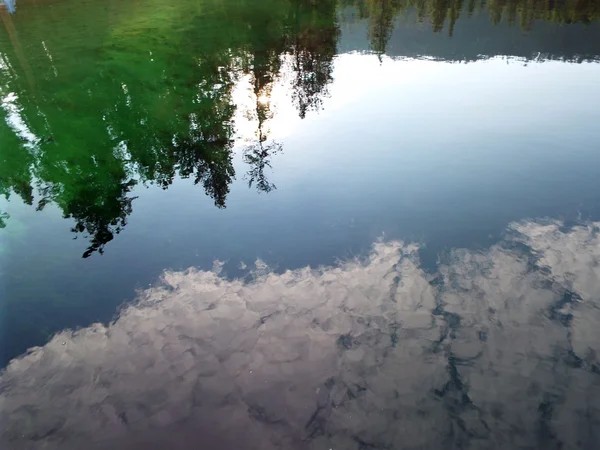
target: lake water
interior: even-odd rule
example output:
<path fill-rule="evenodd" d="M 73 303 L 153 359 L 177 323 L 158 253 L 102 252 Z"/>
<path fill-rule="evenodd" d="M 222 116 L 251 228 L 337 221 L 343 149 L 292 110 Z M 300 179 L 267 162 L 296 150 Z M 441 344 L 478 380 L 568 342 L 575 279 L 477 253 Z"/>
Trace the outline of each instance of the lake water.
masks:
<path fill-rule="evenodd" d="M 8 449 L 122 448 L 127 449 L 596 449 L 600 438 L 600 4 L 594 0 L 543 2 L 528 0 L 184 0 L 168 3 L 151 0 L 2 0 L 0 10 L 0 365 L 0 447 Z"/>

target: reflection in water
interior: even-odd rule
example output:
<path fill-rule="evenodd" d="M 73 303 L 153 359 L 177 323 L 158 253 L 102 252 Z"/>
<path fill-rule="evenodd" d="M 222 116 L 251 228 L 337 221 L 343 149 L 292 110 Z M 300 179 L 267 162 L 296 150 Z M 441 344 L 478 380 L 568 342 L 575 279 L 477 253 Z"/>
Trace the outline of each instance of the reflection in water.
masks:
<path fill-rule="evenodd" d="M 14 13 L 16 10 L 16 0 L 0 0 L 0 7 L 3 6 L 6 8 L 9 13 Z"/>
<path fill-rule="evenodd" d="M 336 42 L 335 1 L 314 2 L 295 0 L 288 2 L 264 2 L 268 10 L 241 15 L 232 13 L 240 5 L 227 5 L 199 29 L 192 26 L 183 35 L 189 43 L 187 57 L 177 53 L 180 60 L 175 68 L 170 63 L 180 35 L 168 30 L 164 31 L 165 44 L 151 44 L 147 58 L 140 62 L 136 48 L 145 44 L 148 34 L 132 35 L 104 46 L 102 59 L 93 61 L 93 75 L 85 72 L 83 84 L 56 91 L 57 79 L 73 77 L 72 58 L 52 58 L 52 47 L 66 44 L 60 41 L 44 43 L 42 57 L 52 63 L 52 71 L 37 78 L 35 90 L 23 84 L 19 73 L 29 67 L 19 59 L 9 64 L 13 52 L 18 52 L 20 44 L 16 35 L 10 47 L 2 49 L 2 89 L 20 91 L 12 111 L 3 103 L 3 122 L 14 128 L 15 115 L 22 126 L 2 141 L 2 160 L 9 162 L 0 169 L 0 194 L 16 193 L 39 210 L 49 203 L 55 203 L 62 209 L 64 216 L 75 220 L 74 232 L 88 234 L 90 243 L 84 257 L 99 251 L 123 229 L 133 209 L 132 189 L 139 184 L 156 183 L 167 189 L 177 177 L 192 178 L 220 208 L 225 207 L 230 185 L 235 176 L 232 160 L 235 130 L 232 90 L 241 76 L 249 74 L 253 80 L 258 126 L 256 143 L 248 146 L 245 159 L 249 166 L 249 184 L 266 193 L 275 187 L 266 178 L 265 167 L 269 167 L 269 158 L 281 148 L 280 144 L 267 142 L 266 122 L 273 117 L 269 109 L 271 90 L 282 69 L 282 55 L 292 54 L 293 95 L 300 117 L 317 108 L 329 82 Z M 123 58 L 142 65 L 133 74 L 121 66 Z M 22 142 L 23 129 L 35 137 L 32 142 Z M 39 200 L 35 200 L 33 185 L 37 187 Z M 222 21 L 227 21 L 227 31 L 222 29 Z M 254 5 L 247 4 L 245 10 L 254 10 Z M 77 67 L 75 71 L 85 71 L 86 67 Z M 238 30 L 248 30 L 240 36 Z"/>
<path fill-rule="evenodd" d="M 95 28 L 82 39 L 77 27 L 63 24 L 60 31 L 31 5 L 13 16 L 2 15 L 9 39 L 0 38 L 0 92 L 3 98 L 0 131 L 0 195 L 15 194 L 41 211 L 49 202 L 58 206 L 65 217 L 74 220 L 73 232 L 86 234 L 91 242 L 83 257 L 99 252 L 124 228 L 134 206 L 134 186 L 155 183 L 167 189 L 177 177 L 192 178 L 221 209 L 226 206 L 230 185 L 235 176 L 232 155 L 236 142 L 235 104 L 231 92 L 242 77 L 250 77 L 256 108 L 251 114 L 258 124 L 254 142 L 248 143 L 243 159 L 250 166 L 246 173 L 248 184 L 268 193 L 275 187 L 264 174 L 272 155 L 281 150 L 281 144 L 270 139 L 267 124 L 274 114 L 270 107 L 272 86 L 284 78 L 300 118 L 322 107 L 332 79 L 333 63 L 339 37 L 338 8 L 354 6 L 368 22 L 368 35 L 372 51 L 384 54 L 398 17 L 415 13 L 416 20 L 430 22 L 435 32 L 446 26 L 453 35 L 458 17 L 488 14 L 494 24 L 504 19 L 529 30 L 536 20 L 562 23 L 589 23 L 599 17 L 599 2 L 533 2 L 526 0 L 484 1 L 374 0 L 343 1 L 271 0 L 225 4 L 208 0 L 201 2 L 211 14 L 199 15 L 197 8 L 186 1 L 165 11 L 164 5 L 148 3 L 128 16 L 129 7 L 109 1 L 102 9 L 90 2 L 69 10 L 67 17 L 74 23 L 88 23 Z M 4 0 L 9 10 L 14 2 Z"/>
<path fill-rule="evenodd" d="M 259 191 L 265 192 L 269 192 L 277 188 L 274 184 L 269 182 L 265 174 L 265 168 L 271 168 L 269 158 L 282 151 L 282 145 L 274 141 L 265 145 L 264 142 L 265 138 L 260 133 L 258 143 L 248 146 L 245 151 L 244 160 L 250 167 L 247 173 L 248 184 L 250 188 L 254 184 Z"/>
<path fill-rule="evenodd" d="M 10 216 L 8 213 L 1 211 L 0 212 L 0 228 L 5 228 L 6 226 L 6 220 L 10 218 Z"/>
<path fill-rule="evenodd" d="M 249 281 L 221 279 L 217 271 L 165 272 L 164 284 L 142 291 L 137 304 L 125 308 L 111 325 L 58 333 L 48 344 L 12 361 L 0 379 L 0 418 L 5 448 L 82 448 L 92 442 L 107 448 L 209 448 L 462 449 L 592 449 L 600 437 L 600 387 L 598 351 L 600 224 L 592 223 L 568 229 L 558 222 L 512 224 L 504 241 L 483 252 L 453 250 L 434 275 L 420 269 L 416 246 L 395 242 L 375 244 L 370 257 L 316 270 L 308 268 L 276 274 L 258 264 Z"/>
<path fill-rule="evenodd" d="M 548 21 L 561 24 L 582 23 L 590 23 L 597 20 L 600 16 L 600 4 L 595 1 L 551 1 L 513 0 L 343 0 L 343 4 L 356 6 L 361 17 L 369 19 L 369 35 L 372 50 L 380 54 L 385 53 L 387 44 L 392 34 L 396 17 L 414 10 L 419 21 L 428 20 L 434 32 L 440 32 L 446 27 L 450 36 L 452 36 L 458 20 L 462 17 L 470 17 L 481 14 L 487 14 L 493 23 L 497 24 L 504 20 L 512 25 L 518 24 L 523 30 L 530 30 L 536 21 Z"/>

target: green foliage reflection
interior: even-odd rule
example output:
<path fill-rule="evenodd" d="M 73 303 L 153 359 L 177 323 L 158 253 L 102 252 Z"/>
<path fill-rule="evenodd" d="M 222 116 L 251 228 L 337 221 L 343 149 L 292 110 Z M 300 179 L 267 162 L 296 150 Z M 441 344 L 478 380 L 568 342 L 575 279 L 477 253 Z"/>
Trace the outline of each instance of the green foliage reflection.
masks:
<path fill-rule="evenodd" d="M 68 27 L 57 33 L 45 19 L 46 10 L 29 9 L 29 17 L 2 16 L 10 35 L 0 41 L 0 93 L 3 98 L 0 157 L 0 194 L 7 197 L 14 193 L 39 209 L 52 202 L 62 210 L 64 217 L 74 219 L 73 231 L 88 236 L 90 244 L 83 257 L 99 252 L 125 227 L 134 203 L 133 188 L 141 184 L 155 184 L 167 189 L 176 177 L 191 178 L 220 208 L 224 208 L 235 172 L 232 161 L 236 106 L 232 96 L 237 82 L 244 76 L 252 80 L 258 123 L 255 144 L 248 145 L 245 158 L 251 185 L 265 192 L 274 188 L 263 173 L 273 153 L 281 149 L 278 143 L 269 143 L 263 125 L 270 117 L 270 90 L 280 75 L 287 55 L 293 75 L 293 97 L 301 117 L 318 108 L 330 81 L 338 31 L 334 1 L 278 0 L 227 2 L 208 0 L 199 4 L 163 5 L 158 2 L 125 6 L 109 0 L 106 7 L 84 2 L 78 10 L 52 11 L 68 20 Z M 76 44 L 78 23 L 93 23 L 95 28 L 87 41 Z M 57 9 L 67 6 L 58 2 Z"/>
<path fill-rule="evenodd" d="M 254 0 L 217 0 L 183 1 L 168 5 L 157 0 L 134 2 L 84 0 L 80 2 L 54 2 L 51 8 L 33 1 L 13 15 L 0 8 L 0 15 L 6 32 L 0 35 L 0 196 L 15 195 L 39 210 L 52 203 L 74 222 L 73 231 L 87 236 L 90 243 L 83 257 L 99 252 L 125 227 L 134 206 L 136 186 L 153 184 L 167 189 L 177 177 L 188 178 L 203 189 L 218 208 L 225 208 L 234 172 L 232 153 L 236 134 L 234 90 L 243 78 L 249 80 L 254 101 L 252 114 L 257 124 L 254 140 L 247 145 L 242 158 L 248 166 L 245 176 L 250 186 L 267 193 L 276 187 L 265 175 L 272 156 L 282 150 L 281 144 L 270 139 L 267 124 L 272 117 L 271 94 L 274 85 L 285 75 L 299 118 L 321 108 L 332 79 L 333 63 L 339 34 L 337 16 L 340 6 L 354 6 L 368 22 L 368 34 L 371 50 L 383 55 L 398 17 L 410 11 L 418 20 L 429 22 L 436 33 L 445 29 L 452 36 L 459 18 L 486 13 L 493 23 L 504 21 L 529 29 L 539 20 L 561 23 L 588 23 L 600 17 L 600 2 L 593 0 Z M 0 227 L 5 227 L 8 215 L 0 212 Z"/>

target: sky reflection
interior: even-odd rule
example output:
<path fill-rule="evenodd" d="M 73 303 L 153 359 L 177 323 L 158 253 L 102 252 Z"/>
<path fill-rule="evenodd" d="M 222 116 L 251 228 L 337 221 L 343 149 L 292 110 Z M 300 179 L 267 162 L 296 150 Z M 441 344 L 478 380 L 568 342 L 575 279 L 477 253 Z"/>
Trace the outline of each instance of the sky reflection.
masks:
<path fill-rule="evenodd" d="M 459 248 L 448 253 L 436 273 L 427 275 L 420 267 L 417 246 L 399 242 L 377 242 L 368 258 L 317 269 L 305 268 L 276 274 L 259 261 L 245 280 L 220 278 L 218 263 L 213 271 L 166 272 L 160 284 L 140 292 L 135 304 L 123 308 L 113 323 L 59 333 L 48 343 L 11 362 L 0 379 L 0 420 L 5 448 L 79 448 L 82 442 L 114 448 L 190 448 L 197 444 L 209 448 L 324 448 L 351 449 L 372 448 L 478 448 L 593 448 L 599 437 L 597 424 L 600 417 L 598 347 L 600 252 L 599 222 L 567 227 L 557 221 L 512 223 L 501 242 L 480 253 Z"/>

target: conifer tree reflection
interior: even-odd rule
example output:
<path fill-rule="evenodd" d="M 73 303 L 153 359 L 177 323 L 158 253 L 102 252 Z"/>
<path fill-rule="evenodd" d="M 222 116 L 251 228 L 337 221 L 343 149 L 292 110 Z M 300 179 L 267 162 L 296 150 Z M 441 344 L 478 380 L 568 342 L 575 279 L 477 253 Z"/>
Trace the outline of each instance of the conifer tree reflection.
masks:
<path fill-rule="evenodd" d="M 600 19 L 600 3 L 592 0 L 582 0 L 570 2 L 560 1 L 545 2 L 530 0 L 375 0 L 341 0 L 342 5 L 352 5 L 356 7 L 361 18 L 369 19 L 368 32 L 372 51 L 379 55 L 383 54 L 393 31 L 395 20 L 401 15 L 415 10 L 419 21 L 426 21 L 430 23 L 434 32 L 440 32 L 446 28 L 448 34 L 452 37 L 457 22 L 460 17 L 483 13 L 488 14 L 494 25 L 504 21 L 512 25 L 517 25 L 526 30 L 532 29 L 535 21 L 547 21 L 564 24 L 577 23 L 589 23 Z"/>
<path fill-rule="evenodd" d="M 255 186 L 258 191 L 267 193 L 277 188 L 273 183 L 269 182 L 265 173 L 265 168 L 271 168 L 270 158 L 282 150 L 282 145 L 273 140 L 269 141 L 269 131 L 267 127 L 267 121 L 273 118 L 273 113 L 271 110 L 271 100 L 270 96 L 273 85 L 273 79 L 266 73 L 259 70 L 253 72 L 254 83 L 255 113 L 257 121 L 257 129 L 255 133 L 255 140 L 244 149 L 244 162 L 249 165 L 246 177 L 249 187 Z"/>
<path fill-rule="evenodd" d="M 192 178 L 194 183 L 203 186 L 205 194 L 211 198 L 217 207 L 224 208 L 231 183 L 235 175 L 232 159 L 232 153 L 234 128 L 233 117 L 235 109 L 231 95 L 235 82 L 228 60 L 214 56 L 206 62 L 199 63 L 198 68 L 201 76 L 197 83 L 198 88 L 194 99 L 184 99 L 192 103 L 185 109 L 194 111 L 188 114 L 182 113 L 185 119 L 184 124 L 187 128 L 186 132 L 171 137 L 166 145 L 167 151 L 166 158 L 158 159 L 154 172 L 156 178 L 165 190 L 173 181 L 176 174 L 183 178 Z"/>
<path fill-rule="evenodd" d="M 254 108 L 253 115 L 257 123 L 254 139 L 251 144 L 247 145 L 244 150 L 244 162 L 250 166 L 246 174 L 249 187 L 255 186 L 258 191 L 269 192 L 276 189 L 275 185 L 269 182 L 265 173 L 266 167 L 271 168 L 270 157 L 281 150 L 281 145 L 273 141 L 268 143 L 269 131 L 266 123 L 273 118 L 274 114 L 271 108 L 271 97 L 273 86 L 278 76 L 281 65 L 280 55 L 273 49 L 259 51 L 254 51 L 251 58 L 251 66 L 250 73 L 252 80 L 252 95 L 254 99 Z M 275 45 L 282 45 L 281 40 L 277 40 Z"/>
<path fill-rule="evenodd" d="M 292 58 L 292 69 L 294 73 L 294 78 L 292 82 L 292 98 L 301 118 L 305 118 L 308 111 L 315 111 L 321 109 L 323 98 L 328 95 L 327 87 L 332 80 L 333 64 L 339 32 L 336 20 L 336 1 L 313 2 L 309 0 L 298 0 L 291 15 L 292 41 L 290 51 Z"/>
<path fill-rule="evenodd" d="M 321 109 L 323 98 L 328 95 L 327 86 L 332 80 L 333 63 L 339 31 L 336 21 L 336 0 L 316 2 L 311 0 L 295 0 L 290 5 L 286 20 L 279 36 L 272 35 L 266 40 L 263 31 L 258 35 L 252 35 L 249 41 L 250 53 L 249 64 L 253 87 L 252 95 L 255 100 L 254 115 L 257 123 L 254 141 L 244 149 L 244 160 L 250 167 L 246 174 L 249 187 L 255 186 L 258 191 L 269 192 L 277 187 L 268 180 L 264 170 L 271 167 L 271 157 L 282 151 L 282 145 L 269 137 L 268 121 L 273 118 L 274 113 L 271 108 L 271 98 L 272 90 L 282 68 L 282 60 L 290 61 L 291 65 L 292 79 L 290 88 L 292 100 L 301 119 L 305 118 L 308 111 L 315 111 Z M 259 26 L 250 26 L 251 30 L 261 30 Z"/>
<path fill-rule="evenodd" d="M 248 186 L 251 187 L 254 185 L 258 191 L 267 193 L 277 188 L 274 183 L 269 182 L 265 173 L 265 168 L 272 168 L 270 160 L 271 157 L 282 151 L 282 145 L 276 141 L 266 142 L 268 138 L 261 133 L 259 136 L 258 141 L 245 148 L 244 153 L 244 160 L 250 167 L 247 173 Z"/>
<path fill-rule="evenodd" d="M 397 0 L 370 0 L 366 9 L 369 20 L 368 34 L 371 45 L 371 50 L 380 56 L 384 54 L 386 50 L 387 44 L 392 34 L 395 19 L 400 5 Z"/>

